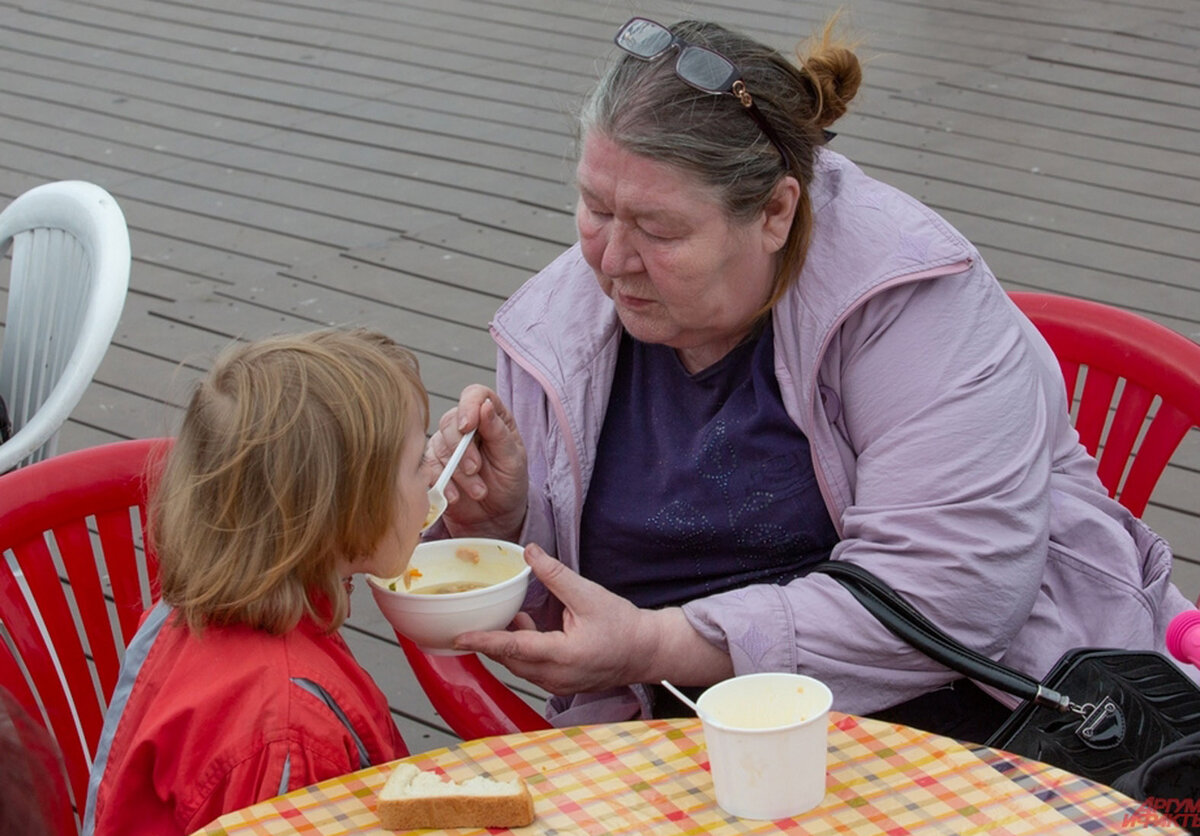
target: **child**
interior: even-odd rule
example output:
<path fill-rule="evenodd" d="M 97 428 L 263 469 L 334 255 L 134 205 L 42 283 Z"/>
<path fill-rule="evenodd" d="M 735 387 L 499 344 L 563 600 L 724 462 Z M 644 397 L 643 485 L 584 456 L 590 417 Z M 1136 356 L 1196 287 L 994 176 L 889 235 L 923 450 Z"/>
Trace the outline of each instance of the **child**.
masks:
<path fill-rule="evenodd" d="M 320 780 L 407 755 L 384 695 L 336 632 L 348 613 L 349 580 L 355 572 L 394 577 L 406 569 L 428 508 L 424 445 L 429 406 L 413 355 L 383 335 L 361 330 L 325 330 L 303 335 L 271 338 L 227 350 L 194 392 L 150 505 L 150 536 L 160 562 L 161 602 L 149 612 L 127 652 L 108 712 L 89 787 L 83 834 L 180 834 L 192 832 L 227 812 Z"/>
<path fill-rule="evenodd" d="M 61 805 L 67 796 L 57 747 L 47 730 L 37 722 L 5 687 L 0 686 L 0 836 L 26 836 L 33 833 L 42 836 L 65 836 L 69 832 L 63 824 L 74 830 L 74 822 L 61 816 Z"/>

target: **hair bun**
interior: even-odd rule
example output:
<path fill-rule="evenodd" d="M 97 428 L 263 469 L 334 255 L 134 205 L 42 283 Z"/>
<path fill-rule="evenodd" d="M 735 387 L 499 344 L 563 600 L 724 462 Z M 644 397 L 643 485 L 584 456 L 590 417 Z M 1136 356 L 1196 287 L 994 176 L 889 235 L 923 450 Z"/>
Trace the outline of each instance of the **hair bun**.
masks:
<path fill-rule="evenodd" d="M 820 36 L 809 46 L 807 56 L 798 50 L 797 57 L 801 67 L 812 83 L 817 97 L 817 105 L 814 111 L 813 122 L 817 127 L 826 128 L 846 113 L 862 82 L 862 67 L 852 45 L 845 41 L 834 37 L 833 30 L 837 19 L 837 14 L 829 20 Z"/>

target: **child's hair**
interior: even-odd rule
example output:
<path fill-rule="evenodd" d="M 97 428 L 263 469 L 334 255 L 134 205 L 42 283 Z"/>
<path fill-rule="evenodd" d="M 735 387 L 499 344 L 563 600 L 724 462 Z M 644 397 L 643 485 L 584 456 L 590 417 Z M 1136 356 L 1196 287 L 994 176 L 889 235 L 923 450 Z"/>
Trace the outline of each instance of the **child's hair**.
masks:
<path fill-rule="evenodd" d="M 273 337 L 228 348 L 193 392 L 181 428 L 153 496 L 149 533 L 160 560 L 161 596 L 197 631 L 208 625 L 243 624 L 279 635 L 293 628 L 306 612 L 333 631 L 342 624 L 348 610 L 348 598 L 336 568 L 339 557 L 354 562 L 372 553 L 393 522 L 401 448 L 413 421 L 420 419 L 422 433 L 429 423 L 429 404 L 414 355 L 384 335 L 365 330 L 327 329 L 304 334 Z"/>

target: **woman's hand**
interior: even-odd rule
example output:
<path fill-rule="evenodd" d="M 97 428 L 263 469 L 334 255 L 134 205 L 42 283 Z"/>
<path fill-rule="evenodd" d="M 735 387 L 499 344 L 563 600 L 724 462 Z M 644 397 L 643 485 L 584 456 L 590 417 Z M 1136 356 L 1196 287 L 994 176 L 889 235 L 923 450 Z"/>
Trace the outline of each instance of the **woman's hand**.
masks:
<path fill-rule="evenodd" d="M 443 464 L 448 460 L 461 437 L 474 427 L 477 431 L 474 442 L 468 447 L 445 491 L 448 506 L 443 519 L 449 531 L 457 536 L 482 536 L 513 540 L 519 535 L 527 507 L 528 483 L 526 453 L 514 420 L 493 390 L 481 385 L 471 385 L 464 389 L 458 405 L 445 413 L 427 445 L 426 457 Z"/>
<path fill-rule="evenodd" d="M 644 610 L 575 573 L 534 544 L 527 546 L 524 555 L 534 574 L 564 606 L 562 631 L 538 632 L 527 614 L 518 614 L 510 631 L 466 632 L 455 639 L 455 648 L 480 652 L 506 666 L 512 672 L 551 693 L 561 695 L 595 691 L 638 682 L 656 682 L 665 677 L 680 685 L 710 684 L 732 674 L 732 664 L 727 654 L 707 642 L 688 624 L 680 609 Z"/>

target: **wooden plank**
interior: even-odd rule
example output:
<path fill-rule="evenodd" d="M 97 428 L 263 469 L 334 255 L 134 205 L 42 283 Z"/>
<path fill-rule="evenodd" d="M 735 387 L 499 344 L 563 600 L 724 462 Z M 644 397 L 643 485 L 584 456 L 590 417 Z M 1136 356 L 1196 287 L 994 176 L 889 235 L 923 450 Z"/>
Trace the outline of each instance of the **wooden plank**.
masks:
<path fill-rule="evenodd" d="M 215 251 L 192 242 L 131 227 L 129 231 L 131 240 L 131 251 L 136 254 L 131 262 L 130 292 L 165 302 L 209 293 L 215 288 L 232 284 L 244 275 L 255 275 L 264 270 L 274 269 L 274 265 L 233 253 Z"/>
<path fill-rule="evenodd" d="M 331 66 L 315 65 L 308 51 L 314 46 L 273 39 L 255 38 L 228 31 L 213 39 L 202 27 L 176 27 L 126 14 L 119 9 L 98 10 L 67 0 L 44 0 L 38 11 L 28 13 L 39 20 L 35 29 L 23 15 L 11 24 L 14 36 L 30 37 L 48 33 L 61 42 L 97 47 L 97 33 L 104 32 L 104 49 L 113 51 L 112 65 L 124 68 L 143 61 L 142 67 L 177 83 L 210 88 L 216 77 L 236 77 L 239 86 L 225 88 L 235 100 L 257 98 L 305 108 L 305 101 L 350 93 L 367 97 L 385 94 L 389 85 L 424 84 L 436 87 L 445 73 L 439 62 L 447 60 L 444 53 L 418 44 L 398 44 L 388 56 L 351 55 L 323 47 L 321 57 Z M 586 84 L 581 77 L 552 67 L 513 67 L 513 63 L 484 57 L 470 63 L 459 61 L 453 69 L 458 80 L 468 80 L 476 95 L 522 102 L 533 108 L 543 107 L 547 93 L 579 91 Z M 301 68 L 305 74 L 306 84 L 294 82 Z M 346 71 L 346 61 L 353 62 L 354 72 Z M 141 34 L 144 26 L 151 34 Z"/>
<path fill-rule="evenodd" d="M 475 366 L 478 375 L 490 374 L 493 370 L 494 346 L 484 327 L 486 315 L 475 322 L 460 312 L 455 319 L 439 316 L 416 307 L 403 306 L 356 293 L 350 294 L 336 288 L 279 276 L 263 276 L 219 294 L 224 297 L 293 316 L 316 327 L 326 325 L 359 324 L 382 328 L 417 352 Z M 448 287 L 417 288 L 417 290 L 450 293 Z M 484 310 L 491 310 L 493 305 L 484 300 Z M 467 293 L 457 293 L 456 298 L 466 297 Z"/>
<path fill-rule="evenodd" d="M 1200 192 L 1200 180 L 1190 178 L 1179 167 L 1195 164 L 1192 155 L 1173 152 L 1141 153 L 1133 135 L 1121 141 L 1079 136 L 1047 126 L 1031 126 L 1013 122 L 1000 115 L 964 115 L 917 102 L 891 100 L 866 112 L 855 113 L 838 123 L 839 137 L 833 149 L 846 149 L 853 160 L 865 140 L 915 149 L 933 158 L 962 159 L 1091 186 L 1109 191 L 1105 204 L 1123 205 L 1126 195 L 1144 196 L 1196 206 Z"/>
<path fill-rule="evenodd" d="M 139 393 L 132 393 L 127 390 L 113 388 L 96 379 L 92 383 L 71 413 L 70 424 L 87 427 L 92 431 L 110 438 L 145 438 L 166 435 L 174 423 L 175 412 L 161 402 Z M 60 445 L 60 450 L 64 452 L 68 449 Z"/>
<path fill-rule="evenodd" d="M 286 218 L 279 231 L 264 226 L 259 219 L 272 216 L 262 211 L 264 207 L 208 190 L 196 189 L 188 190 L 152 177 L 117 178 L 107 167 L 90 168 L 83 172 L 56 171 L 49 151 L 24 149 L 21 158 L 36 165 L 45 164 L 41 176 L 19 175 L 21 186 L 13 195 L 44 182 L 61 179 L 86 179 L 105 187 L 117 199 L 131 228 L 153 227 L 171 237 L 187 236 L 188 240 L 202 244 L 210 251 L 209 259 L 221 259 L 227 255 L 239 260 L 247 256 L 278 267 L 337 251 L 342 245 L 304 237 L 308 229 L 303 222 L 304 212 L 290 210 L 279 213 Z M 360 243 L 378 239 L 379 234 L 362 236 Z M 13 170 L 0 167 L 0 172 Z"/>
<path fill-rule="evenodd" d="M 267 166 L 276 168 L 288 156 L 297 156 L 306 173 L 324 174 L 319 167 L 314 170 L 311 160 L 327 160 L 331 165 L 352 167 L 355 179 L 370 178 L 374 171 L 376 188 L 387 187 L 399 202 L 406 202 L 428 210 L 454 213 L 465 212 L 474 204 L 483 209 L 504 205 L 515 196 L 527 203 L 549 209 L 570 211 L 574 202 L 562 176 L 551 177 L 543 173 L 530 177 L 529 169 L 561 175 L 569 171 L 562 163 L 569 146 L 558 156 L 524 155 L 519 162 L 511 158 L 506 165 L 494 155 L 486 165 L 472 161 L 485 153 L 477 144 L 445 142 L 441 150 L 428 142 L 418 150 L 390 145 L 389 130 L 376 124 L 357 131 L 354 141 L 337 135 L 281 133 L 259 139 L 252 149 L 234 149 L 219 156 L 216 161 L 243 168 L 275 155 L 280 160 Z M 315 121 L 312 127 L 334 126 L 337 120 Z"/>
<path fill-rule="evenodd" d="M 999 4 L 985 0 L 924 0 L 919 5 L 924 14 L 933 15 L 947 27 L 961 26 L 982 33 L 1011 33 L 1025 36 L 1034 41 L 1059 41 L 1077 31 L 1107 31 L 1111 28 L 1128 28 L 1140 25 L 1146 19 L 1144 10 L 1117 3 L 1101 3 L 1079 0 L 1049 4 L 1033 2 L 1014 2 Z M 1182 12 L 1177 8 L 1173 11 L 1168 7 L 1161 7 L 1155 10 L 1160 17 L 1176 17 Z M 894 8 L 901 4 L 889 1 L 883 4 Z"/>
<path fill-rule="evenodd" d="M 947 185 L 960 195 L 962 205 L 978 203 L 980 211 L 1040 224 L 1045 228 L 1068 234 L 1094 237 L 1133 248 L 1139 247 L 1187 258 L 1200 258 L 1200 203 L 1169 201 L 1153 195 L 1126 193 L 1115 199 L 1112 189 L 1095 184 L 976 160 L 963 160 L 947 154 L 934 155 L 918 150 L 866 141 L 855 143 L 855 159 L 863 168 L 887 171 L 886 180 L 901 172 L 908 178 L 921 178 L 924 195 L 939 192 L 937 185 Z"/>
<path fill-rule="evenodd" d="M 142 13 L 155 12 L 172 15 L 175 20 L 205 20 L 207 14 L 219 11 L 226 26 L 240 32 L 265 20 L 268 24 L 282 22 L 303 27 L 302 37 L 316 33 L 349 33 L 378 37 L 382 40 L 397 39 L 445 48 L 452 54 L 474 54 L 478 48 L 510 49 L 510 52 L 490 52 L 491 57 L 501 57 L 512 52 L 531 54 L 531 33 L 539 35 L 536 51 L 558 59 L 577 58 L 595 39 L 587 34 L 587 25 L 573 27 L 551 9 L 524 8 L 517 6 L 495 7 L 497 14 L 489 20 L 483 17 L 492 7 L 477 3 L 381 3 L 374 0 L 346 0 L 331 11 L 329 5 L 318 0 L 283 2 L 271 0 L 214 0 L 204 5 L 197 19 L 197 7 L 183 6 L 169 11 L 156 4 L 142 8 Z M 267 24 L 265 36 L 275 36 L 279 30 Z"/>
<path fill-rule="evenodd" d="M 385 213 L 381 205 L 372 223 L 337 211 L 344 204 L 354 203 L 370 211 L 371 201 L 302 184 L 234 171 L 224 166 L 201 165 L 176 167 L 170 177 L 155 176 L 128 180 L 120 185 L 120 194 L 153 206 L 157 217 L 184 211 L 192 222 L 188 228 L 198 235 L 203 227 L 212 243 L 222 242 L 223 248 L 252 237 L 260 243 L 271 242 L 270 248 L 262 248 L 257 255 L 286 265 L 351 246 L 360 246 L 403 231 L 406 226 L 419 226 L 444 219 L 442 215 L 426 210 L 409 210 L 397 206 Z"/>
<path fill-rule="evenodd" d="M 1128 60 L 1129 72 L 1136 74 L 1141 71 L 1141 61 L 1149 57 L 1152 62 L 1169 62 L 1177 66 L 1188 68 L 1195 67 L 1195 43 L 1187 43 L 1177 35 L 1186 23 L 1185 17 L 1177 22 L 1165 23 L 1155 20 L 1153 16 L 1147 16 L 1147 22 L 1131 30 L 1123 31 L 1074 33 L 1068 43 L 1105 49 L 1121 57 L 1116 60 Z"/>
<path fill-rule="evenodd" d="M 58 437 L 58 452 L 64 452 L 78 450 L 124 440 L 129 440 L 129 436 L 104 432 L 69 419 L 61 428 Z"/>
<path fill-rule="evenodd" d="M 484 294 L 495 300 L 495 307 L 487 315 L 488 320 L 496 308 L 538 269 L 519 264 L 502 263 L 486 254 L 478 256 L 440 245 L 410 238 L 392 240 L 373 247 L 357 249 L 343 254 L 341 258 L 386 271 L 367 270 L 358 273 L 360 285 L 373 295 L 377 282 L 389 287 L 391 272 L 399 272 L 455 287 L 463 287 Z M 315 264 L 305 274 L 297 271 L 292 274 L 315 282 L 324 265 Z M 573 239 L 573 221 L 557 219 L 557 223 Z M 478 309 L 471 316 L 478 316 Z"/>
<path fill-rule="evenodd" d="M 60 134 L 52 147 L 57 154 L 75 157 L 96 158 L 89 145 L 102 142 L 106 163 L 118 169 L 148 171 L 166 167 L 181 159 L 204 158 L 220 151 L 236 140 L 229 124 L 214 127 L 212 118 L 183 107 L 164 104 L 150 106 L 142 100 L 126 99 L 116 107 L 107 102 L 99 104 L 96 92 L 69 80 L 30 75 L 22 71 L 0 68 L 0 96 L 7 119 L 13 120 L 5 135 L 6 141 L 32 148 L 46 148 L 45 131 L 53 130 Z M 245 131 L 247 138 L 263 133 L 261 125 L 253 125 Z M 138 155 L 128 161 L 123 155 Z"/>
<path fill-rule="evenodd" d="M 163 373 L 142 379 L 141 392 L 151 393 L 153 397 L 176 403 L 182 403 L 182 397 L 171 397 L 172 386 L 185 386 L 189 371 L 206 371 L 218 353 L 241 335 L 226 329 L 206 327 L 210 319 L 216 319 L 217 315 L 197 316 L 193 312 L 203 308 L 222 309 L 224 302 L 214 293 L 207 293 L 169 303 L 135 294 L 127 297 L 115 340 L 116 344 L 164 362 Z M 259 336 L 269 334 L 276 325 L 274 321 L 261 323 Z M 182 382 L 175 378 L 184 375 Z"/>
<path fill-rule="evenodd" d="M 1173 569 L 1172 580 L 1188 600 L 1195 602 L 1200 607 L 1200 564 L 1181 562 L 1177 561 Z"/>
<path fill-rule="evenodd" d="M 1133 76 L 1128 70 L 1116 71 L 1097 60 L 1107 55 L 1104 51 L 1067 48 L 1050 56 L 1031 56 L 1026 60 L 1011 62 L 998 69 L 1013 81 L 1017 95 L 1035 85 L 1052 87 L 1070 97 L 1074 108 L 1105 113 L 1120 113 L 1122 103 L 1132 103 L 1142 111 L 1151 114 L 1151 119 L 1173 125 L 1194 125 L 1200 123 L 1190 112 L 1200 106 L 1200 70 L 1140 58 L 1136 62 L 1139 74 Z"/>
<path fill-rule="evenodd" d="M 227 143 L 212 147 L 193 163 L 188 156 L 160 152 L 163 143 L 171 143 L 171 135 L 154 128 L 130 145 L 127 123 L 108 114 L 82 114 L 76 109 L 0 94 L 0 102 L 10 119 L 35 118 L 39 121 L 19 121 L 12 136 L 31 144 L 35 139 L 54 149 L 67 149 L 76 157 L 112 168 L 111 181 L 130 183 L 119 175 L 139 179 L 143 172 L 155 172 L 154 182 L 199 206 L 209 205 L 235 219 L 241 215 L 250 222 L 266 216 L 275 229 L 295 235 L 305 230 L 339 246 L 354 245 L 447 219 L 446 210 L 407 204 L 394 198 L 409 191 L 401 185 L 390 188 L 391 199 L 385 199 L 388 180 L 375 165 L 348 166 L 328 163 L 305 155 L 303 147 L 290 154 L 244 146 L 230 150 Z M 453 211 L 488 200 L 466 190 L 446 190 L 447 194 L 463 193 Z M 36 156 L 37 150 L 27 143 L 23 148 L 26 159 Z M 267 215 L 258 208 L 263 204 L 272 209 Z M 358 145 L 354 152 L 361 160 L 362 148 Z M 69 130 L 58 126 L 73 123 Z"/>
<path fill-rule="evenodd" d="M 1197 288 L 1186 286 L 1186 276 L 1175 277 L 1165 273 L 1159 284 L 1142 285 L 1131 282 L 1128 275 L 1105 269 L 1084 267 L 1061 258 L 1055 258 L 1053 252 L 1039 256 L 1005 247 L 1003 241 L 993 236 L 980 247 L 989 266 L 1008 289 L 1052 292 L 1100 301 L 1141 314 L 1200 342 L 1200 305 Z M 1171 284 L 1168 280 L 1176 278 L 1179 283 Z"/>
<path fill-rule="evenodd" d="M 845 3 L 823 3 L 812 6 L 823 17 L 839 8 L 845 8 L 856 25 L 871 32 L 886 33 L 899 32 L 927 39 L 929 52 L 936 52 L 943 43 L 969 44 L 1016 55 L 1054 44 L 1078 31 L 1105 31 L 1107 27 L 1135 25 L 1141 18 L 1133 11 L 1095 2 L 1042 4 L 1026 3 L 958 2 L 954 0 L 912 3 L 892 0 L 852 0 Z M 787 17 L 794 4 L 786 0 L 771 0 L 755 4 L 754 10 L 771 20 Z M 744 14 L 753 19 L 753 11 L 734 8 L 734 14 Z M 771 29 L 770 23 L 763 23 L 764 28 Z"/>
<path fill-rule="evenodd" d="M 252 92 L 236 86 L 241 79 L 194 67 L 187 71 L 170 73 L 155 60 L 130 58 L 119 53 L 71 53 L 70 60 L 50 57 L 63 48 L 60 42 L 34 33 L 18 40 L 0 28 L 0 67 L 19 80 L 20 90 L 40 91 L 42 82 L 66 84 L 77 91 L 65 101 L 83 108 L 110 112 L 136 124 L 140 129 L 160 113 L 169 114 L 162 122 L 167 127 L 198 134 L 210 134 L 227 142 L 246 142 L 263 133 L 264 128 L 299 125 L 308 113 L 338 114 L 348 101 L 373 101 L 388 98 L 445 113 L 470 113 L 479 125 L 520 126 L 562 134 L 562 110 L 515 105 L 500 99 L 484 99 L 465 91 L 393 84 L 372 97 L 360 85 L 352 85 L 353 93 L 299 96 L 297 105 L 245 94 Z M 46 92 L 38 97 L 53 102 Z"/>
<path fill-rule="evenodd" d="M 462 279 L 452 282 L 443 274 L 422 275 L 409 253 L 436 258 L 440 255 L 447 261 L 465 261 L 462 256 L 405 239 L 397 239 L 366 251 L 358 250 L 324 262 L 307 264 L 301 269 L 288 271 L 283 275 L 304 284 L 299 292 L 304 296 L 319 291 L 346 293 L 370 302 L 389 306 L 401 311 L 417 312 L 440 321 L 481 331 L 507 295 L 503 290 L 524 280 L 528 274 L 479 259 L 468 269 L 462 270 Z M 508 282 L 496 281 L 491 290 L 482 286 L 491 278 L 506 273 L 513 278 Z M 490 353 L 495 350 L 489 341 L 485 350 Z"/>
<path fill-rule="evenodd" d="M 481 45 L 469 40 L 478 33 L 489 56 L 521 63 L 507 48 L 503 30 L 511 26 L 508 17 L 497 17 L 487 31 L 465 28 L 461 22 L 467 18 L 478 27 L 473 15 L 455 14 L 442 5 L 417 9 L 410 5 L 405 6 L 403 19 L 389 17 L 385 14 L 350 14 L 344 7 L 336 17 L 324 11 L 292 4 L 271 6 L 275 11 L 270 22 L 265 21 L 261 5 L 232 4 L 227 1 L 221 8 L 225 29 L 236 26 L 248 33 L 267 31 L 277 32 L 281 18 L 300 27 L 291 39 L 304 39 L 310 31 L 320 30 L 369 36 L 366 41 L 354 45 L 358 51 L 370 50 L 372 40 L 387 41 L 389 53 L 394 52 L 393 39 L 401 39 L 410 31 L 419 32 L 423 40 L 452 55 L 464 51 L 463 42 L 468 40 L 470 54 L 481 53 Z M 908 39 L 906 51 L 897 51 L 892 41 L 877 57 L 876 64 L 883 72 L 896 74 L 888 88 L 911 83 L 914 77 L 938 78 L 951 71 L 952 63 L 941 56 L 959 46 L 961 60 L 981 65 L 998 61 L 1000 53 L 984 53 L 982 62 L 979 48 L 963 49 L 956 39 L 943 36 L 936 41 L 937 49 L 933 49 L 934 40 L 927 36 L 925 40 Z M 581 55 L 583 43 L 575 37 L 567 50 L 550 43 L 535 54 L 549 53 L 557 66 L 569 66 L 567 59 Z M 821 22 L 823 15 L 811 14 L 804 21 L 804 31 L 797 30 L 798 37 Z M 756 22 L 741 9 L 741 25 L 754 32 Z M 767 25 L 763 31 L 771 38 L 778 37 L 778 25 Z M 710 10 L 730 14 L 729 7 L 709 6 Z M 618 21 L 613 18 L 611 23 L 597 23 L 601 26 L 611 26 Z M 324 39 L 322 47 L 330 46 L 330 40 Z M 403 29 L 391 30 L 402 21 Z M 988 31 L 994 38 L 994 26 Z"/>
<path fill-rule="evenodd" d="M 406 335 L 397 333 L 390 312 L 378 307 L 363 306 L 359 317 L 350 320 L 331 322 L 308 316 L 300 316 L 232 298 L 219 296 L 212 301 L 178 304 L 168 309 L 157 309 L 154 315 L 188 331 L 192 329 L 226 338 L 248 340 L 285 332 L 310 330 L 329 325 L 370 327 L 396 336 L 402 340 Z M 434 414 L 439 414 L 455 402 L 464 386 L 491 378 L 489 371 L 476 365 L 414 349 L 421 366 L 423 380 L 432 398 L 437 400 Z"/>
<path fill-rule="evenodd" d="M 216 257 L 228 253 L 239 259 L 245 256 L 282 267 L 299 261 L 327 256 L 341 248 L 338 244 L 304 237 L 304 229 L 294 226 L 289 230 L 277 231 L 255 220 L 255 207 L 243 200 L 234 211 L 225 212 L 225 198 L 217 193 L 182 189 L 148 177 L 125 181 L 114 193 L 123 208 L 130 223 L 155 228 L 204 246 L 214 251 Z"/>
<path fill-rule="evenodd" d="M 499 227 L 486 227 L 468 222 L 444 225 L 409 236 L 414 239 L 455 252 L 492 260 L 511 267 L 522 267 L 532 275 L 548 264 L 562 252 L 563 247 L 556 243 L 530 238 Z"/>
<path fill-rule="evenodd" d="M 564 160 L 572 148 L 566 140 L 555 155 L 541 158 L 542 164 L 498 165 L 490 174 L 497 179 L 490 187 L 487 179 L 470 172 L 470 166 L 447 164 L 429 171 L 423 157 L 380 146 L 364 160 L 364 146 L 372 144 L 361 134 L 353 143 L 338 137 L 315 137 L 302 145 L 293 133 L 277 140 L 285 148 L 221 144 L 201 153 L 202 161 L 188 164 L 188 155 L 161 152 L 179 135 L 152 127 L 144 139 L 137 133 L 131 142 L 127 122 L 107 113 L 82 113 L 75 108 L 0 93 L 0 103 L 15 122 L 14 140 L 23 141 L 21 152 L 29 160 L 49 140 L 50 146 L 113 169 L 107 179 L 120 183 L 120 176 L 170 169 L 154 176 L 169 188 L 198 187 L 200 200 L 205 194 L 232 195 L 279 206 L 270 216 L 277 225 L 294 218 L 291 229 L 312 227 L 343 245 L 356 245 L 379 236 L 446 220 L 446 212 L 461 213 L 469 210 L 503 217 L 513 194 L 524 193 L 525 199 L 563 207 L 570 204 L 569 169 Z M 537 176 L 551 187 L 538 197 L 526 169 L 532 167 L 556 176 Z M 304 206 L 310 211 L 298 214 L 293 207 Z M 228 204 L 221 196 L 217 198 L 222 209 Z"/>
<path fill-rule="evenodd" d="M 1189 154 L 1195 148 L 1195 117 L 1181 109 L 1162 105 L 1144 108 L 1125 101 L 1124 109 L 1113 99 L 1092 96 L 1089 103 L 1100 110 L 1084 110 L 1078 107 L 1073 91 L 1062 91 L 1050 85 L 1019 84 L 989 74 L 988 79 L 969 80 L 964 83 L 946 82 L 934 88 L 927 88 L 902 94 L 900 98 L 923 102 L 966 114 L 991 116 L 1002 115 L 1006 118 L 1031 125 L 1056 125 L 1073 134 L 1120 139 L 1136 138 L 1152 151 L 1163 149 Z M 1185 176 L 1196 177 L 1194 163 L 1192 169 L 1184 169 Z M 1172 122 L 1177 117 L 1185 120 L 1183 124 Z"/>
<path fill-rule="evenodd" d="M 192 34 L 186 42 L 203 48 L 209 44 L 246 43 L 239 51 L 283 61 L 314 63 L 315 52 L 320 51 L 322 70 L 369 74 L 374 67 L 387 68 L 380 76 L 402 71 L 406 79 L 413 77 L 409 64 L 429 73 L 452 68 L 468 71 L 481 61 L 502 61 L 517 78 L 524 66 L 564 75 L 566 87 L 573 89 L 585 75 L 563 59 L 579 53 L 559 50 L 550 62 L 537 60 L 546 52 L 532 49 L 519 30 L 509 39 L 497 37 L 497 32 L 462 26 L 449 29 L 423 25 L 424 15 L 410 7 L 400 19 L 375 16 L 368 20 L 347 15 L 341 7 L 335 12 L 289 5 L 254 3 L 215 3 L 199 8 L 139 0 L 125 0 L 119 13 L 100 16 L 106 26 L 112 25 L 122 32 L 132 30 L 156 40 L 178 41 L 182 28 Z"/>
<path fill-rule="evenodd" d="M 1078 86 L 1097 91 L 1104 91 L 1134 99 L 1146 98 L 1157 101 L 1173 102 L 1195 106 L 1200 99 L 1200 68 L 1194 62 L 1195 55 L 1181 49 L 1170 56 L 1162 54 L 1156 46 L 1154 55 L 1148 55 L 1143 51 L 1132 53 L 1112 46 L 1114 39 L 1110 36 L 1106 42 L 1082 44 L 1076 43 L 1063 44 L 1053 51 L 1029 56 L 1028 62 L 1014 62 L 1004 65 L 1003 70 L 1027 77 L 1037 77 L 1069 87 Z"/>
<path fill-rule="evenodd" d="M 1071 263 L 1092 269 L 1127 275 L 1131 280 L 1142 280 L 1154 285 L 1175 280 L 1186 285 L 1195 255 L 1159 252 L 1155 247 L 1163 241 L 1163 236 L 1152 234 L 1153 240 L 1144 244 L 1135 240 L 1114 242 L 1099 235 L 1090 234 L 1083 217 L 1070 215 L 1054 207 L 1023 198 L 996 194 L 958 184 L 949 184 L 888 169 L 881 176 L 941 212 L 979 246 L 993 246 Z"/>
<path fill-rule="evenodd" d="M 1189 564 L 1200 566 L 1200 548 L 1195 531 L 1197 523 L 1195 503 L 1184 509 L 1170 508 L 1160 505 L 1156 501 L 1152 507 L 1148 507 L 1142 518 L 1150 527 L 1171 545 L 1176 565 Z M 1188 471 L 1182 481 L 1186 487 L 1194 491 L 1200 483 L 1195 471 Z M 1184 590 L 1193 600 L 1200 596 L 1200 586 Z M 1169 482 L 1164 484 L 1164 493 L 1172 488 Z M 1180 495 L 1175 493 L 1175 497 L 1167 501 L 1172 501 Z"/>
<path fill-rule="evenodd" d="M 1196 558 L 1195 545 L 1196 517 L 1182 514 L 1169 514 L 1150 506 L 1143 516 L 1143 520 L 1170 545 L 1175 556 L 1172 566 L 1172 579 L 1189 600 L 1200 601 L 1200 558 Z"/>
<path fill-rule="evenodd" d="M 480 132 L 477 118 L 458 120 L 466 138 L 459 143 L 444 133 L 438 135 L 419 125 L 407 129 L 399 117 L 411 112 L 396 113 L 395 104 L 372 102 L 369 107 L 386 110 L 386 125 L 380 123 L 380 118 L 366 113 L 352 143 L 345 141 L 344 121 L 348 112 L 348 104 L 337 108 L 338 127 L 326 136 L 320 135 L 320 123 L 309 118 L 303 130 L 291 130 L 269 146 L 269 154 L 283 158 L 278 152 L 285 150 L 296 157 L 295 167 L 306 167 L 314 154 L 329 153 L 338 145 L 346 148 L 346 156 L 361 160 L 364 148 L 378 146 L 381 159 L 394 152 L 403 155 L 418 153 L 416 157 L 398 157 L 391 165 L 425 181 L 471 183 L 475 189 L 491 189 L 493 194 L 507 196 L 531 180 L 539 180 L 543 169 L 552 169 L 553 173 L 545 181 L 552 186 L 552 195 L 541 198 L 542 203 L 560 206 L 564 203 L 562 157 L 571 144 L 564 136 L 568 126 L 564 119 L 559 128 L 564 137 L 550 155 L 529 155 L 530 137 L 535 133 L 546 136 L 545 131 L 526 131 L 511 139 L 511 158 L 500 157 L 494 142 L 480 143 L 473 138 Z M 458 172 L 420 169 L 424 156 L 453 161 L 465 169 Z M 234 169 L 229 175 L 244 180 L 244 166 L 239 166 L 236 153 L 222 157 L 221 162 Z M 209 179 L 222 174 L 221 170 L 204 168 L 196 177 Z M 297 122 L 300 117 L 290 112 L 283 121 Z M 261 109 L 256 101 L 253 113 L 261 120 Z M 147 161 L 139 160 L 137 170 L 145 170 Z M 313 132 L 311 148 L 304 142 Z M 411 147 L 404 147 L 403 137 L 409 138 Z M 375 167 L 387 169 L 377 161 Z M 229 121 L 222 119 L 222 129 Z"/>

